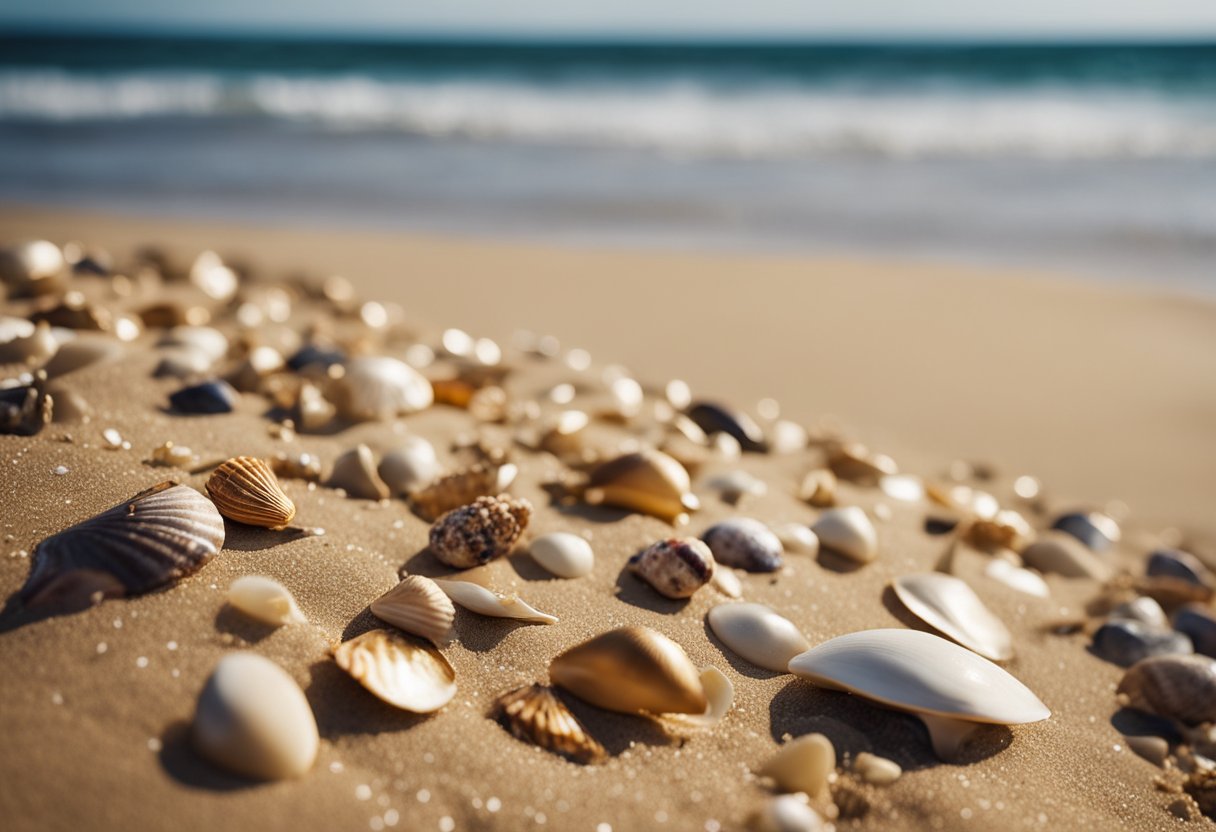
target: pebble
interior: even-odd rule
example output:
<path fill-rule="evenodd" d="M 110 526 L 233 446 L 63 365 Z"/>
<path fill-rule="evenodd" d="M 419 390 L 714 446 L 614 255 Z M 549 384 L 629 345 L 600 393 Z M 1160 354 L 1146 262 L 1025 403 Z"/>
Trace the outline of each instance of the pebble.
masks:
<path fill-rule="evenodd" d="M 711 551 L 717 563 L 751 572 L 772 572 L 781 569 L 783 549 L 781 541 L 765 524 L 750 518 L 730 518 L 715 525 L 702 534 L 702 539 Z"/>
<path fill-rule="evenodd" d="M 854 770 L 862 780 L 873 785 L 884 786 L 895 782 L 902 776 L 902 768 L 892 760 L 866 752 L 861 752 L 856 756 L 853 766 Z"/>

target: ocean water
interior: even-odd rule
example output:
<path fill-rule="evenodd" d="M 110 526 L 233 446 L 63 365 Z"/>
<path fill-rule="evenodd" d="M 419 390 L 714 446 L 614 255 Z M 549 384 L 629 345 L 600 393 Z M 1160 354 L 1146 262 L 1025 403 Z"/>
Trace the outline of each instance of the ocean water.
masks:
<path fill-rule="evenodd" d="M 397 42 L 200 38 L 0 36 L 0 199 L 172 215 L 332 223 L 573 242 L 833 253 L 973 261 L 1055 269 L 1216 295 L 1216 44 L 947 45 Z"/>

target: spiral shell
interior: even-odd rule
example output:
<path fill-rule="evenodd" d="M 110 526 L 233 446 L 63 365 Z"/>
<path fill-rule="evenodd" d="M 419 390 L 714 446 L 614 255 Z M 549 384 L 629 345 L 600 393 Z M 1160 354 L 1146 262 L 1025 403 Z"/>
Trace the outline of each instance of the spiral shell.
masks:
<path fill-rule="evenodd" d="M 243 456 L 229 459 L 216 468 L 206 483 L 207 492 L 222 515 L 237 522 L 274 529 L 283 529 L 294 518 L 296 510 L 293 502 L 282 490 L 270 465 L 262 459 Z"/>
<path fill-rule="evenodd" d="M 628 569 L 650 584 L 660 594 L 673 599 L 682 599 L 690 597 L 713 578 L 715 567 L 714 558 L 708 546 L 702 541 L 695 538 L 670 538 L 656 543 L 631 558 L 628 563 Z"/>
<path fill-rule="evenodd" d="M 497 718 L 513 736 L 581 764 L 598 763 L 607 756 L 604 747 L 588 734 L 584 726 L 548 686 L 532 685 L 513 690 L 500 696 L 496 703 Z"/>
<path fill-rule="evenodd" d="M 437 644 L 442 644 L 450 640 L 456 610 L 451 600 L 435 582 L 421 575 L 408 575 L 397 585 L 371 603 L 371 611 L 376 617 L 405 631 L 428 639 Z"/>
<path fill-rule="evenodd" d="M 440 561 L 455 568 L 462 569 L 480 565 L 509 552 L 525 529 L 531 516 L 532 506 L 527 500 L 504 497 L 479 497 L 470 504 L 450 511 L 441 517 L 430 530 L 430 549 Z"/>
<path fill-rule="evenodd" d="M 1118 686 L 1116 693 L 1126 698 L 1127 704 L 1133 708 L 1192 725 L 1216 720 L 1216 660 L 1202 655 L 1172 655 L 1147 658 L 1132 666 L 1124 675 Z"/>
<path fill-rule="evenodd" d="M 518 472 L 514 464 L 495 466 L 484 463 L 477 463 L 466 469 L 442 477 L 414 493 L 411 498 L 412 505 L 423 518 L 433 521 L 447 512 L 470 503 L 480 497 L 499 494 L 509 487 Z"/>

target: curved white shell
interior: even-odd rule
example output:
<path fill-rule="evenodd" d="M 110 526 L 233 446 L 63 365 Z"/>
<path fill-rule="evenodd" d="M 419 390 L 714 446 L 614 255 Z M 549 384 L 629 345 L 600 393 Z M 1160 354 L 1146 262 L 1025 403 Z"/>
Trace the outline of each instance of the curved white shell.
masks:
<path fill-rule="evenodd" d="M 510 618 L 535 623 L 556 624 L 559 618 L 539 611 L 516 596 L 504 596 L 479 585 L 465 581 L 437 580 L 433 581 L 457 604 L 473 612 L 490 617 Z"/>
<path fill-rule="evenodd" d="M 880 477 L 879 487 L 888 497 L 903 502 L 918 502 L 924 499 L 926 493 L 924 484 L 920 477 L 913 475 L 890 474 Z"/>
<path fill-rule="evenodd" d="M 989 659 L 997 661 L 1009 659 L 1013 654 L 1012 636 L 1007 628 L 983 603 L 970 586 L 958 578 L 938 573 L 924 573 L 899 577 L 893 583 L 893 589 L 898 598 L 913 614 L 960 644 Z"/>
<path fill-rule="evenodd" d="M 540 536 L 533 541 L 529 549 L 532 558 L 541 566 L 556 576 L 564 578 L 579 578 L 591 573 L 594 563 L 594 554 L 588 541 L 578 535 L 562 532 L 557 532 Z"/>
<path fill-rule="evenodd" d="M 733 705 L 734 693 L 734 686 L 726 676 L 716 668 L 711 666 L 701 670 L 700 679 L 708 705 L 705 713 L 697 715 L 693 714 L 670 713 L 661 715 L 664 721 L 691 728 L 705 729 L 714 727 L 729 711 Z"/>
<path fill-rule="evenodd" d="M 743 590 L 742 583 L 733 570 L 720 564 L 716 564 L 711 579 L 711 584 L 714 588 L 728 597 L 734 599 L 742 598 Z"/>
<path fill-rule="evenodd" d="M 350 360 L 342 377 L 334 381 L 328 393 L 342 416 L 355 421 L 389 420 L 399 415 L 421 411 L 433 404 L 433 389 L 429 381 L 410 366 L 394 358 L 382 356 L 364 356 Z"/>
<path fill-rule="evenodd" d="M 729 649 L 753 664 L 780 673 L 785 673 L 792 658 L 810 649 L 809 643 L 794 624 L 766 606 L 758 603 L 719 604 L 708 611 L 707 620 L 712 631 Z"/>
<path fill-rule="evenodd" d="M 820 543 L 818 536 L 806 525 L 791 522 L 776 525 L 771 528 L 783 545 L 786 552 L 807 555 L 813 557 L 818 554 Z"/>
<path fill-rule="evenodd" d="M 443 656 L 432 646 L 416 642 L 389 630 L 372 630 L 340 645 L 333 652 L 338 665 L 380 699 L 399 708 L 416 713 L 431 713 L 441 708 L 453 698 L 456 692 L 455 671 Z"/>
<path fill-rule="evenodd" d="M 441 471 L 434 447 L 425 438 L 418 436 L 406 436 L 399 447 L 389 450 L 382 455 L 378 470 L 379 476 L 388 486 L 394 494 L 400 496 L 408 494 L 417 488 L 425 486 L 437 479 Z"/>
<path fill-rule="evenodd" d="M 1001 558 L 993 558 L 986 564 L 984 572 L 986 576 L 1020 592 L 1042 598 L 1047 598 L 1051 594 L 1048 585 L 1038 573 L 1015 565 Z"/>
<path fill-rule="evenodd" d="M 247 615 L 272 626 L 279 626 L 294 623 L 306 623 L 306 619 L 289 590 L 279 582 L 267 577 L 255 575 L 248 575 L 237 579 L 229 586 L 228 603 Z"/>
<path fill-rule="evenodd" d="M 871 520 L 860 507 L 849 507 L 825 510 L 811 528 L 819 539 L 821 545 L 833 550 L 858 563 L 868 563 L 874 560 L 877 554 L 877 535 Z"/>

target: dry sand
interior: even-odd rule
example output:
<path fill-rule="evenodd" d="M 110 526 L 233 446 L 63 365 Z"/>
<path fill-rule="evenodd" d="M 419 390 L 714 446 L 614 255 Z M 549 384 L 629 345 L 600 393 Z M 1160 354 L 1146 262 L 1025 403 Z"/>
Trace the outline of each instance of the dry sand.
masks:
<path fill-rule="evenodd" d="M 278 534 L 230 525 L 225 551 L 202 571 L 171 590 L 0 633 L 1 812 L 8 829 L 373 829 L 391 819 L 404 829 L 455 829 L 737 829 L 769 793 L 749 776 L 786 735 L 826 732 L 843 752 L 872 751 L 897 760 L 908 772 L 894 786 L 866 792 L 873 805 L 857 829 L 1154 829 L 1175 824 L 1153 782 L 1159 770 L 1125 749 L 1113 691 L 1122 671 L 1086 652 L 1084 637 L 1047 636 L 1043 625 L 1079 611 L 1098 591 L 1094 583 L 1050 578 L 1053 600 L 1039 601 L 990 582 L 976 583 L 981 595 L 1014 631 L 1018 655 L 1005 666 L 1053 709 L 1048 722 L 987 733 L 960 765 L 937 762 L 918 721 L 752 667 L 724 650 L 705 628 L 704 613 L 721 599 L 706 589 L 686 604 L 665 601 L 621 571 L 626 557 L 671 530 L 658 520 L 616 511 L 560 511 L 540 486 L 556 465 L 520 452 L 524 470 L 514 491 L 539 506 L 528 536 L 555 530 L 590 531 L 598 560 L 593 575 L 572 582 L 547 578 L 522 554 L 493 563 L 483 577 L 562 619 L 554 626 L 520 626 L 459 614 L 460 641 L 445 652 L 457 670 L 461 693 L 441 713 L 427 718 L 394 712 L 345 677 L 326 655 L 330 646 L 371 626 L 366 604 L 396 582 L 397 570 L 442 573 L 425 548 L 427 525 L 398 502 L 376 505 L 287 481 L 301 524 L 325 528 L 324 536 Z M 994 464 L 1000 476 L 987 486 L 1006 500 L 1013 475 L 1040 475 L 1053 510 L 1123 499 L 1131 509 L 1119 558 L 1132 569 L 1171 526 L 1199 553 L 1212 554 L 1216 484 L 1216 311 L 1209 305 L 1096 286 L 906 264 L 579 250 L 344 232 L 255 228 L 11 211 L 0 216 L 0 236 L 84 240 L 124 253 L 135 243 L 158 241 L 187 252 L 211 246 L 274 270 L 341 271 L 367 296 L 402 303 L 412 321 L 455 326 L 505 341 L 516 327 L 548 332 L 590 351 L 598 364 L 620 361 L 646 382 L 682 376 L 700 394 L 750 407 L 761 395 L 777 398 L 786 417 L 817 424 L 826 415 L 914 472 L 938 477 L 957 456 Z M 0 588 L 6 597 L 22 585 L 37 541 L 172 475 L 201 488 L 207 474 L 152 468 L 142 462 L 165 439 L 191 446 L 205 464 L 236 454 L 269 455 L 285 445 L 268 434 L 264 400 L 248 394 L 233 415 L 185 418 L 161 410 L 176 382 L 151 379 L 153 352 L 137 349 L 128 360 L 65 377 L 95 408 L 89 425 L 52 426 L 35 438 L 2 436 Z M 713 732 L 673 741 L 644 720 L 580 708 L 578 713 L 615 756 L 605 766 L 580 768 L 515 740 L 487 717 L 496 694 L 544 678 L 553 654 L 625 622 L 650 625 L 682 643 L 697 664 L 721 667 L 736 686 L 735 708 Z M 301 683 L 317 716 L 324 742 L 316 768 L 302 781 L 253 786 L 199 761 L 183 738 L 198 692 L 218 657 L 240 645 L 278 661 Z M 885 587 L 898 574 L 933 568 L 946 543 L 921 531 L 924 507 L 892 505 L 893 517 L 879 528 L 882 555 L 860 571 L 839 571 L 831 560 L 789 556 L 785 574 L 744 576 L 745 598 L 770 605 L 797 623 L 813 643 L 854 630 L 910 623 Z M 812 521 L 817 512 L 791 495 L 799 478 L 819 457 L 809 451 L 786 457 L 747 456 L 738 464 L 769 482 L 769 494 L 730 508 L 704 487 L 708 476 L 737 464 L 711 465 L 693 483 L 706 505 L 690 525 L 694 534 L 735 511 L 767 521 Z M 387 448 L 403 428 L 430 438 L 450 462 L 450 442 L 474 425 L 464 412 L 440 407 L 394 424 L 367 424 L 330 436 L 300 436 L 291 444 L 330 459 L 360 441 Z M 223 592 L 234 577 L 269 574 L 291 587 L 312 625 L 267 631 L 224 609 Z M 551 366 L 512 379 L 515 392 L 532 395 L 554 378 Z M 102 451 L 100 432 L 114 426 L 134 445 L 130 451 Z M 873 508 L 881 493 L 844 485 L 843 501 Z"/>

